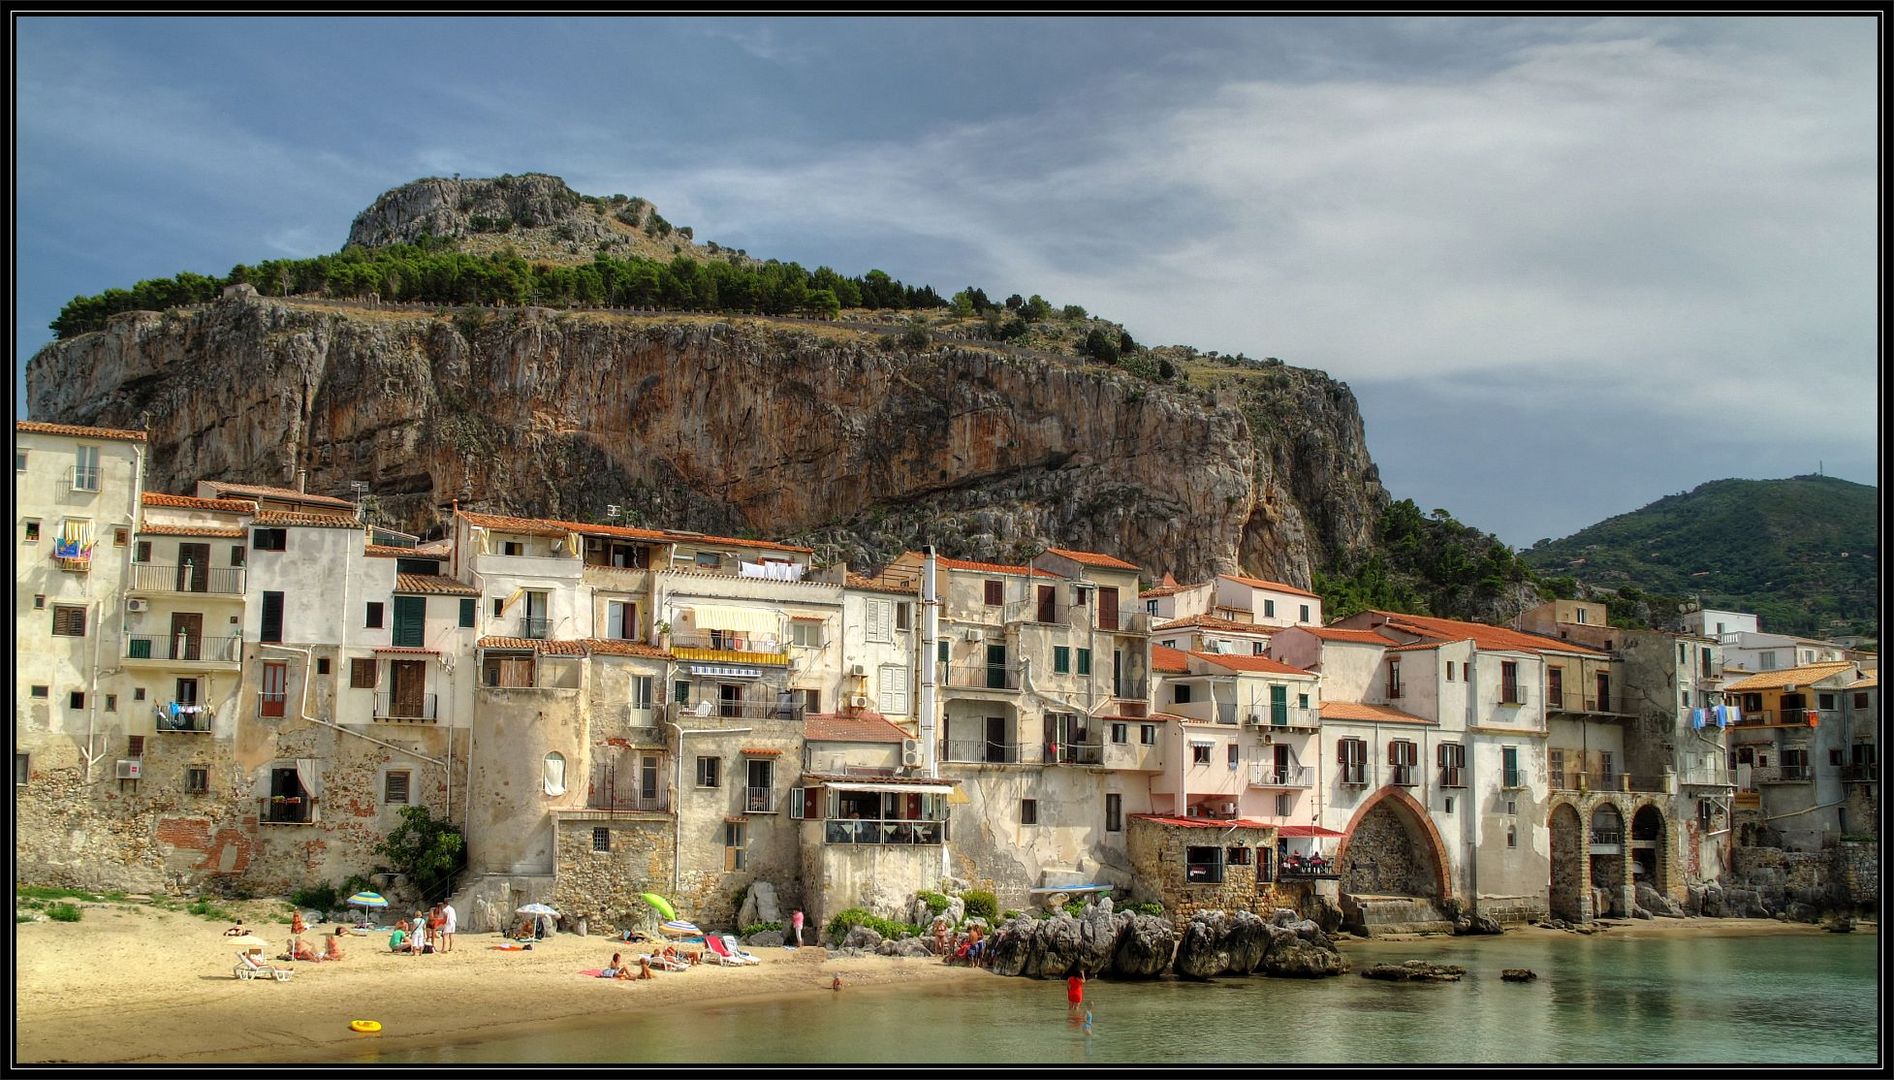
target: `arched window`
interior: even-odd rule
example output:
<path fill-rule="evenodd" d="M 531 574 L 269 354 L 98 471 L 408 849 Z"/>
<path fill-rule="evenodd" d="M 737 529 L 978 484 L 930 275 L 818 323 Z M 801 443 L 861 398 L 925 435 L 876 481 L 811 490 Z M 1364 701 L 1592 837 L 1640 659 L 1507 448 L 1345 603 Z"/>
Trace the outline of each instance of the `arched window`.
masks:
<path fill-rule="evenodd" d="M 563 755 L 557 752 L 549 752 L 544 759 L 543 770 L 545 795 L 552 796 L 564 795 L 566 789 L 566 764 Z"/>

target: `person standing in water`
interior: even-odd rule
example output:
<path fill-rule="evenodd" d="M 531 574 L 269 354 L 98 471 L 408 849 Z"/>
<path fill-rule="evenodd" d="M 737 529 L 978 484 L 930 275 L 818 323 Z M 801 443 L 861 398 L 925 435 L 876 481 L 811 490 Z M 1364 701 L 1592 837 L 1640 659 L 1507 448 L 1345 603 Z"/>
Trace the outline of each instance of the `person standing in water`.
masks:
<path fill-rule="evenodd" d="M 1069 1009 L 1076 1015 L 1081 1009 L 1083 1004 L 1085 978 L 1082 968 L 1067 978 L 1067 993 Z"/>

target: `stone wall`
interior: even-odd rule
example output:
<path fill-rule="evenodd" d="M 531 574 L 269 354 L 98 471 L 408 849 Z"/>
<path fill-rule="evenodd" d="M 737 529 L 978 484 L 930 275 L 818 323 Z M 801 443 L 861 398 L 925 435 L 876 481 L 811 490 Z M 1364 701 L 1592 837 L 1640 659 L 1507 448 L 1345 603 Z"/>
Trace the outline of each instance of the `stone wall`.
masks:
<path fill-rule="evenodd" d="M 555 830 L 555 886 L 551 903 L 569 921 L 586 917 L 592 932 L 647 926 L 649 908 L 639 897 L 645 891 L 669 896 L 672 877 L 672 824 L 668 815 L 617 815 L 570 812 L 560 815 Z M 609 850 L 597 851 L 593 831 L 605 829 Z"/>
<path fill-rule="evenodd" d="M 1391 804 L 1384 802 L 1369 811 L 1349 834 L 1345 856 L 1343 887 L 1345 892 L 1360 895 L 1394 895 L 1429 896 L 1438 894 L 1438 870 L 1428 846 L 1413 834 L 1414 829 Z"/>
<path fill-rule="evenodd" d="M 1275 849 L 1275 828 L 1203 828 L 1165 825 L 1135 817 L 1128 822 L 1128 847 L 1133 869 L 1133 900 L 1161 902 L 1169 919 L 1179 925 L 1199 910 L 1249 911 L 1264 915 L 1281 906 L 1296 906 L 1299 898 L 1289 890 L 1279 891 L 1272 882 L 1258 882 L 1255 848 Z M 1222 883 L 1195 884 L 1185 880 L 1189 848 L 1201 846 L 1229 848 L 1248 848 L 1251 853 L 1251 865 L 1225 865 Z"/>

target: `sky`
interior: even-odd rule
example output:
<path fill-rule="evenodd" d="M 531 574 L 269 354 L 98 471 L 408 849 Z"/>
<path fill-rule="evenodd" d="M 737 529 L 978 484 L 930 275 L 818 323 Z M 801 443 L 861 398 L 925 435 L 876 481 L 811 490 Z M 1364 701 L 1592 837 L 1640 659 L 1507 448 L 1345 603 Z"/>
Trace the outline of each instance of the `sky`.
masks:
<path fill-rule="evenodd" d="M 1879 485 L 1878 20 L 1831 18 L 1533 17 L 877 19 L 755 18 L 22 18 L 15 22 L 15 387 L 68 299 L 186 270 L 223 275 L 235 264 L 339 250 L 354 216 L 385 190 L 425 176 L 552 172 L 583 194 L 643 196 L 701 240 L 856 275 L 877 267 L 909 283 L 1041 296 L 1122 322 L 1137 341 L 1284 359 L 1345 381 L 1359 400 L 1370 451 L 1388 491 L 1527 547 L 1714 479 L 1826 474 Z"/>

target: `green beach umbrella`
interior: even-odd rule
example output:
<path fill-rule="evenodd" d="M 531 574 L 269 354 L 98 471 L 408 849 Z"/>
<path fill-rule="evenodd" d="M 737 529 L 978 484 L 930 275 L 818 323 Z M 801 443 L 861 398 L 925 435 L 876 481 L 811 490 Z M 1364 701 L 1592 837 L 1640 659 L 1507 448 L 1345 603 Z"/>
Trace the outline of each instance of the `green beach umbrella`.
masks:
<path fill-rule="evenodd" d="M 676 920 L 677 916 L 675 909 L 665 898 L 654 893 L 648 892 L 641 894 L 641 899 L 667 920 Z"/>

